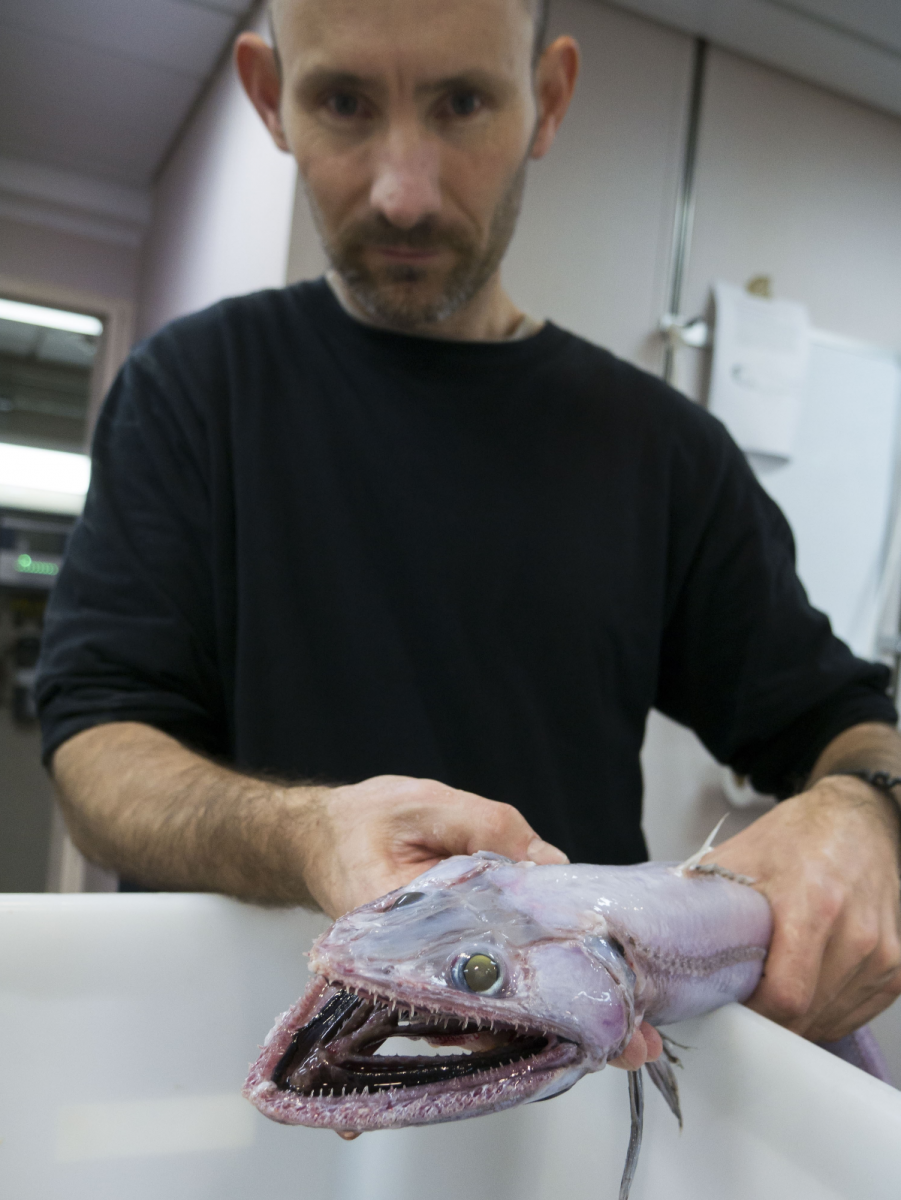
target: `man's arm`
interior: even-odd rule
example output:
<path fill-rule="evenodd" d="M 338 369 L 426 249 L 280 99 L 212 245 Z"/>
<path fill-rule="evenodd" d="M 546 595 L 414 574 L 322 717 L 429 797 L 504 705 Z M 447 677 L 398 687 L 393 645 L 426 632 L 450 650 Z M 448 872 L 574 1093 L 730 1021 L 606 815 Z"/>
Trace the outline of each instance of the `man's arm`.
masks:
<path fill-rule="evenodd" d="M 52 769 L 70 834 L 86 857 L 130 879 L 169 890 L 206 890 L 272 904 L 316 904 L 333 917 L 405 884 L 448 855 L 491 850 L 515 859 L 547 863 L 567 862 L 564 854 L 540 839 L 516 809 L 432 781 L 386 776 L 340 787 L 295 786 L 255 779 L 211 762 L 156 729 L 138 722 L 96 725 L 66 741 L 54 754 Z"/>
<path fill-rule="evenodd" d="M 732 871 L 752 876 L 773 908 L 775 928 L 764 977 L 748 1005 L 812 1041 L 833 1041 L 857 1029 L 890 1005 L 901 992 L 901 911 L 899 905 L 899 841 L 901 818 L 897 804 L 868 784 L 837 772 L 858 770 L 883 771 L 901 777 L 901 734 L 885 724 L 863 724 L 848 729 L 831 742 L 816 761 L 806 792 L 787 800 L 707 857 Z"/>

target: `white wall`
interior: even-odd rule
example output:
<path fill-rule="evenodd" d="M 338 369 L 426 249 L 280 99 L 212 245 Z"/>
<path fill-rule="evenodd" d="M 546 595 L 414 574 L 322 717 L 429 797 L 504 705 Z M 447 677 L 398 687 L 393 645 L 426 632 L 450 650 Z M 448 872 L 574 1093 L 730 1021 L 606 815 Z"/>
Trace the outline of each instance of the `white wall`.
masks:
<path fill-rule="evenodd" d="M 286 281 L 290 283 L 318 278 L 327 268 L 327 260 L 318 235 L 304 188 L 299 180 L 295 193 L 286 276 Z"/>
<path fill-rule="evenodd" d="M 293 159 L 277 150 L 245 95 L 230 60 L 222 65 L 160 178 L 155 191 L 153 218 L 146 241 L 138 323 L 139 336 L 146 335 L 175 317 L 204 307 L 224 297 L 284 284 L 285 280 L 296 173 Z M 258 31 L 266 32 L 262 15 L 257 22 Z"/>
<path fill-rule="evenodd" d="M 537 318 L 549 318 L 647 368 L 660 370 L 663 345 L 652 334 L 665 307 L 671 242 L 686 117 L 693 42 L 689 37 L 635 16 L 585 0 L 556 0 L 552 8 L 552 35 L 575 34 L 583 51 L 583 69 L 573 103 L 549 156 L 531 166 L 520 225 L 504 267 L 504 279 L 515 300 Z"/>
<path fill-rule="evenodd" d="M 772 274 L 777 294 L 806 302 L 817 327 L 901 349 L 901 120 L 715 48 L 710 52 L 698 164 L 695 234 L 686 288 L 686 308 L 694 313 L 703 305 L 710 282 L 717 275 L 741 284 L 755 274 Z"/>

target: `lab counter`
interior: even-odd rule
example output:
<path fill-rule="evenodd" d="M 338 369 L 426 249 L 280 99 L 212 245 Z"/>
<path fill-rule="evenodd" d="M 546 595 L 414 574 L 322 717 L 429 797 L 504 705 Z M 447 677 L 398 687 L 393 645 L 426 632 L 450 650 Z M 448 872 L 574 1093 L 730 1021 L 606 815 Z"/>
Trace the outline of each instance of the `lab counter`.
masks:
<path fill-rule="evenodd" d="M 612 1069 L 587 1077 L 563 1097 L 496 1115 L 445 1126 L 368 1134 L 349 1144 L 330 1132 L 278 1126 L 261 1117 L 239 1094 L 246 1070 L 277 1014 L 294 1002 L 309 978 L 304 953 L 324 921 L 305 912 L 265 910 L 209 895 L 6 895 L 0 901 L 0 1195 L 16 1200 L 246 1200 L 270 1196 L 306 1200 L 616 1200 L 629 1131 L 626 1077 Z M 756 1200 L 897 1199 L 901 1185 L 901 1093 L 735 1005 L 669 1031 L 686 1049 L 679 1074 L 685 1124 L 683 1133 L 654 1089 L 647 1087 L 645 1137 L 632 1200 Z"/>

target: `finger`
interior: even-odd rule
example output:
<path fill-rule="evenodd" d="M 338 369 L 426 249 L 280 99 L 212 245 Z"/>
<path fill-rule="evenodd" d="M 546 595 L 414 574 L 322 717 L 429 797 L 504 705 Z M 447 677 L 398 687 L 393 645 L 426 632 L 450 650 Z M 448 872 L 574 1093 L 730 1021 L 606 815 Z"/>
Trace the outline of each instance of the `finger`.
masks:
<path fill-rule="evenodd" d="M 875 1016 L 897 992 L 901 961 L 896 900 L 892 898 L 884 907 L 881 920 L 873 918 L 872 912 L 849 911 L 844 914 L 833 930 L 825 948 L 818 984 L 806 1018 L 805 1036 L 813 1040 L 833 1040 Z"/>
<path fill-rule="evenodd" d="M 646 1022 L 642 1022 L 623 1051 L 617 1058 L 610 1061 L 608 1065 L 627 1070 L 638 1070 L 648 1062 L 657 1060 L 662 1052 L 663 1047 L 661 1038 L 656 1029 Z"/>
<path fill-rule="evenodd" d="M 892 1004 L 897 997 L 897 993 L 881 992 L 853 1010 L 832 1019 L 826 1013 L 810 1026 L 803 1036 L 809 1040 L 817 1043 L 837 1041 L 869 1023 Z"/>
<path fill-rule="evenodd" d="M 831 924 L 809 900 L 793 897 L 794 904 L 783 913 L 778 902 L 772 902 L 774 913 L 774 931 L 761 982 L 747 1003 L 748 1007 L 796 1032 L 802 1032 L 816 997 L 823 960 L 831 930 Z"/>
<path fill-rule="evenodd" d="M 663 1052 L 663 1040 L 657 1029 L 644 1021 L 641 1027 L 645 1040 L 647 1051 L 647 1062 L 653 1062 L 660 1058 Z"/>
<path fill-rule="evenodd" d="M 541 865 L 564 865 L 570 862 L 569 857 L 556 847 L 536 835 L 529 844 L 524 859 Z"/>
<path fill-rule="evenodd" d="M 543 840 L 513 806 L 490 801 L 483 801 L 476 814 L 476 823 L 467 841 L 466 853 L 471 854 L 481 850 L 494 852 L 518 861 L 531 861 L 547 865 L 568 863 L 569 859 L 562 851 Z"/>
<path fill-rule="evenodd" d="M 872 959 L 832 1001 L 816 1011 L 804 1035 L 814 1041 L 835 1041 L 867 1023 L 892 1004 L 901 994 L 901 970 L 896 964 L 893 969 L 881 970 L 884 960 L 881 954 L 874 965 Z"/>
<path fill-rule="evenodd" d="M 441 792 L 436 794 L 422 830 L 426 845 L 440 857 L 488 851 L 519 861 L 529 860 L 546 864 L 566 864 L 569 860 L 563 852 L 541 839 L 517 809 L 510 805 L 489 800 L 470 793 L 443 787 Z M 422 820 L 414 817 L 418 825 Z"/>
<path fill-rule="evenodd" d="M 847 1030 L 869 1019 L 881 1009 L 877 999 L 887 982 L 883 974 L 875 975 L 865 961 L 835 988 L 831 989 L 821 985 L 818 989 L 806 1018 L 803 1035 L 812 1040 L 833 1040 L 841 1034 L 831 1032 L 840 1027 Z"/>

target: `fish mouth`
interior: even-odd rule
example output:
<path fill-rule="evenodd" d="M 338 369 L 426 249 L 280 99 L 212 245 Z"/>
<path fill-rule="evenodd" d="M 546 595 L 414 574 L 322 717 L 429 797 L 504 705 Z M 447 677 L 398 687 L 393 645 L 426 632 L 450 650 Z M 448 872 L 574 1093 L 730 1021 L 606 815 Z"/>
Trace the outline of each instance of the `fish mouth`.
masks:
<path fill-rule="evenodd" d="M 278 1024 L 249 1078 L 244 1094 L 268 1116 L 280 1121 L 354 1131 L 451 1120 L 501 1109 L 537 1096 L 583 1056 L 579 1047 L 559 1034 L 490 1015 L 449 1013 L 433 1003 L 370 992 L 344 982 L 323 980 Z M 391 1053 L 399 1039 L 427 1042 L 433 1053 Z"/>

